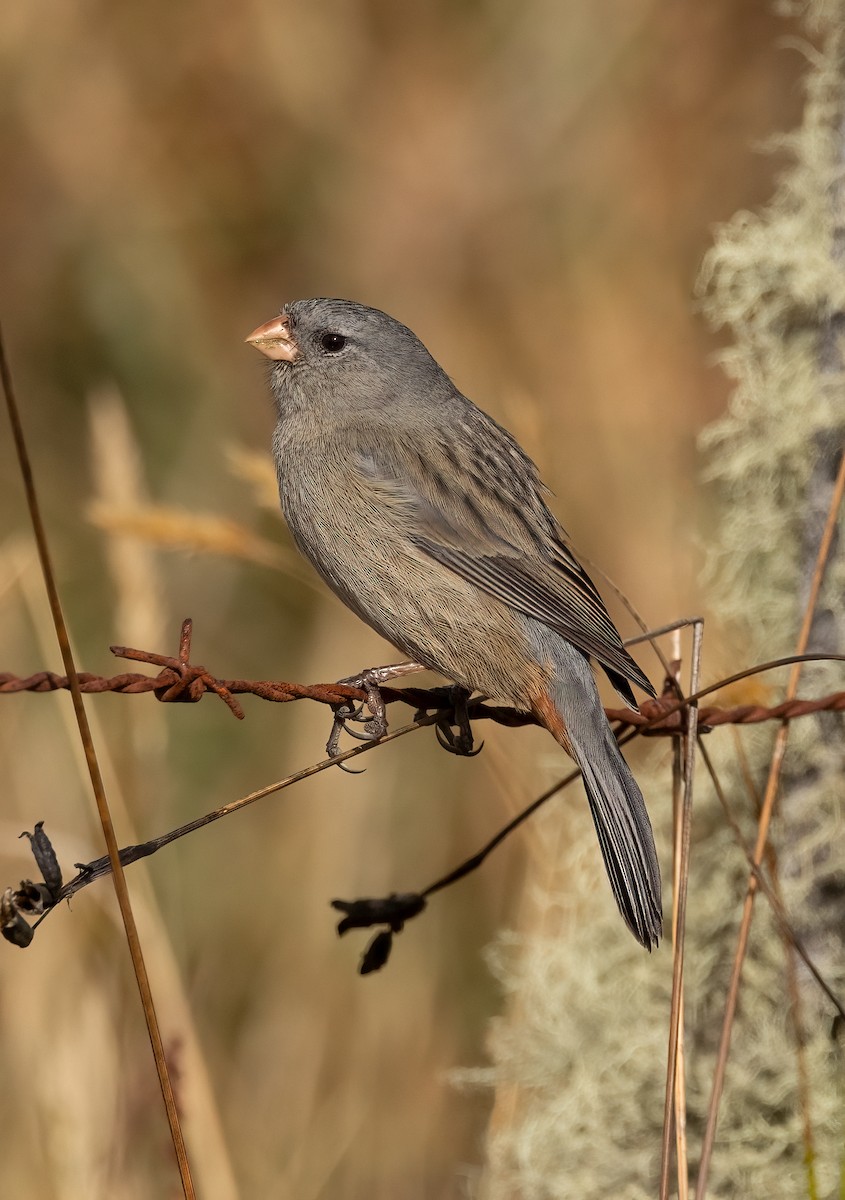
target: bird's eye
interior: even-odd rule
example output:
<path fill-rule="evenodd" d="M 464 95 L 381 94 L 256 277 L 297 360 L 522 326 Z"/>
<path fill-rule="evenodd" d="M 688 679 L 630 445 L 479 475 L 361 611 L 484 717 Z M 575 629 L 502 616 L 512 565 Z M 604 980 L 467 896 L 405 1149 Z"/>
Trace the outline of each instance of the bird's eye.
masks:
<path fill-rule="evenodd" d="M 320 340 L 323 349 L 330 353 L 336 353 L 343 349 L 347 340 L 345 336 L 341 334 L 332 332 L 327 332 L 322 335 Z"/>

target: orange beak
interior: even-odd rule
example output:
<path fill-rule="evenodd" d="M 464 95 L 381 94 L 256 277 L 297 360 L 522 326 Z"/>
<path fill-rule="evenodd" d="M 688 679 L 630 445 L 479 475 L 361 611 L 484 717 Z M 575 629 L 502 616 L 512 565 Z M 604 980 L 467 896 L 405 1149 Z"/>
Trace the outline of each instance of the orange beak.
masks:
<path fill-rule="evenodd" d="M 257 327 L 244 341 L 253 346 L 271 360 L 293 362 L 299 352 L 296 342 L 291 332 L 289 316 L 284 313 Z"/>

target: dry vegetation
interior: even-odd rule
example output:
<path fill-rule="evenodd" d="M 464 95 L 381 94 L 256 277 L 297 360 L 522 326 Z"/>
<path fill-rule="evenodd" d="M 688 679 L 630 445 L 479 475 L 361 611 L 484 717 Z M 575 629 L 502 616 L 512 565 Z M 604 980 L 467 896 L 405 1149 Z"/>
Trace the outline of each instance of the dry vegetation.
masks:
<path fill-rule="evenodd" d="M 701 520 L 695 435 L 726 405 L 727 381 L 705 364 L 714 344 L 690 298 L 712 223 L 764 200 L 785 154 L 751 156 L 749 145 L 800 120 L 802 58 L 775 43 L 790 27 L 761 4 L 617 1 L 605 6 L 484 3 L 403 5 L 377 0 L 111 7 L 65 0 L 49 12 L 11 3 L 0 14 L 3 283 L 1 307 L 80 667 L 110 674 L 109 642 L 171 650 L 181 616 L 196 619 L 195 657 L 221 676 L 334 680 L 391 653 L 319 587 L 292 550 L 273 506 L 263 458 L 271 427 L 261 370 L 239 340 L 288 298 L 342 294 L 388 309 L 417 330 L 462 387 L 510 427 L 537 460 L 576 543 L 620 582 L 654 624 L 695 609 L 719 616 L 697 585 Z M 362 981 L 354 972 L 361 939 L 335 940 L 329 898 L 416 888 L 471 851 L 568 765 L 538 730 L 485 729 L 486 751 L 473 761 L 448 758 L 425 731 L 372 754 L 360 779 L 332 770 L 133 867 L 129 877 L 198 1185 L 203 1200 L 264 1197 L 412 1200 L 463 1196 L 654 1195 L 671 955 L 643 956 L 617 919 L 581 797 L 573 790 L 402 936 L 388 971 Z M 0 954 L 0 1121 L 5 1132 L 0 1194 L 51 1200 L 136 1200 L 177 1195 L 167 1134 L 112 892 L 99 884 L 50 919 L 27 954 Z M 243 724 L 216 703 L 162 709 L 150 699 L 101 698 L 88 705 L 122 844 L 155 834 L 320 758 L 328 721 L 317 705 L 247 705 Z M 2 701 L 0 859 L 4 884 L 31 870 L 20 831 L 45 818 L 65 868 L 102 852 L 67 698 L 23 697 Z M 0 670 L 59 666 L 9 444 L 0 438 Z M 726 861 L 724 904 L 700 904 L 710 880 L 692 874 L 702 918 L 689 976 L 704 1029 L 717 1038 L 721 995 L 706 995 L 730 949 L 745 866 L 708 808 L 702 829 Z M 794 1102 L 788 1088 L 764 1111 L 727 1106 L 730 1140 L 750 1148 L 735 1175 L 717 1175 L 718 1195 L 752 1195 L 755 1172 L 800 1163 L 800 1130 L 770 1138 L 773 1112 Z M 632 751 L 670 862 L 670 751 L 664 744 Z M 766 1009 L 762 1051 L 748 1022 L 738 1031 L 740 1083 L 766 1074 L 774 1045 L 790 1046 L 791 1028 Z M 749 660 L 748 632 L 711 620 L 704 682 Z M 498 1090 L 456 1088 L 450 1072 L 485 1062 L 488 1023 L 504 1006 L 509 1016 L 494 1038 Z M 763 919 L 751 984 L 784 986 L 781 942 Z M 551 1096 L 551 1116 L 527 1109 L 540 1141 L 523 1139 L 526 1089 Z M 690 1076 L 698 1105 L 707 1100 L 711 1044 Z M 492 978 L 481 952 L 503 926 L 518 932 L 497 949 Z M 521 1022 L 529 1055 L 501 1077 Z M 826 1085 L 820 1110 L 834 1137 L 834 1091 Z M 796 631 L 788 620 L 771 653 L 788 653 Z M 514 993 L 520 975 L 555 989 Z M 491 1108 L 494 1151 L 481 1178 Z"/>

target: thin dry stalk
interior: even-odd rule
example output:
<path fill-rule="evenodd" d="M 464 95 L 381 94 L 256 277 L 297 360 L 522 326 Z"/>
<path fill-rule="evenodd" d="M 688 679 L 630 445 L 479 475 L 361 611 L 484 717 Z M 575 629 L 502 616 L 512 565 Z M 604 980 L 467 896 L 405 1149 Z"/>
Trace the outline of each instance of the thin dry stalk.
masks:
<path fill-rule="evenodd" d="M 698 706 L 695 697 L 699 685 L 703 629 L 703 619 L 693 620 L 693 640 L 690 679 L 691 699 L 688 710 L 683 762 L 684 785 L 681 818 L 680 842 L 677 871 L 677 904 L 673 911 L 673 973 L 667 1072 L 661 1157 L 660 1200 L 667 1200 L 669 1189 L 670 1156 L 676 1082 L 681 1034 L 683 979 L 692 809 L 694 782 L 695 753 L 698 737 Z"/>
<path fill-rule="evenodd" d="M 756 875 L 758 886 L 769 902 L 774 917 L 779 928 L 835 1010 L 841 1021 L 845 1023 L 845 1006 L 818 968 L 794 930 L 780 901 L 760 868 L 754 865 L 752 849 L 745 840 L 738 822 L 731 809 L 715 768 L 703 740 L 699 737 L 699 751 L 707 769 L 716 794 L 737 845 L 741 850 L 750 868 Z"/>
<path fill-rule="evenodd" d="M 679 1028 L 676 1064 L 675 1097 L 675 1141 L 677 1166 L 678 1200 L 687 1200 L 689 1188 L 688 1154 L 687 1150 L 685 1044 L 684 1032 L 685 1010 L 682 979 L 679 1008 Z M 682 837 L 683 746 L 677 739 L 673 744 L 672 782 L 673 822 L 673 892 L 672 935 L 673 947 L 677 947 L 678 933 L 678 898 L 680 890 L 680 874 Z M 681 664 L 680 631 L 676 631 L 673 637 L 673 675 L 678 688 Z"/>
<path fill-rule="evenodd" d="M 807 1061 L 806 1038 L 802 996 L 798 981 L 796 955 L 788 936 L 781 930 L 785 959 L 785 968 L 790 1019 L 792 1024 L 795 1043 L 798 1095 L 802 1126 L 802 1137 L 804 1145 L 804 1161 L 807 1177 L 807 1200 L 818 1200 L 819 1194 L 815 1163 L 816 1155 L 811 1106 L 810 1074 Z M 772 852 L 768 857 L 772 891 L 779 904 L 783 903 L 776 855 Z"/>
<path fill-rule="evenodd" d="M 65 671 L 69 679 L 74 710 L 111 865 L 115 888 L 149 1035 L 185 1200 L 194 1200 L 195 1194 L 189 1163 L 151 990 L 119 853 L 118 845 L 97 757 L 90 730 L 59 596 L 45 529 L 41 516 L 35 482 L 0 327 L 0 374 L 28 508 Z"/>
<path fill-rule="evenodd" d="M 786 981 L 790 1016 L 795 1041 L 797 1078 L 804 1147 L 804 1160 L 807 1172 L 807 1194 L 810 1200 L 817 1200 L 818 1192 L 815 1164 L 816 1155 L 811 1112 L 811 1091 L 806 1049 L 802 998 L 797 976 L 797 955 L 788 933 L 781 927 L 780 932 L 784 948 Z M 755 785 L 746 754 L 737 730 L 732 731 L 742 778 L 759 818 L 762 803 L 759 792 Z M 777 853 L 774 846 L 767 844 L 766 860 L 771 880 L 771 888 L 779 907 L 784 908 Z"/>
<path fill-rule="evenodd" d="M 661 1157 L 660 1200 L 668 1198 L 672 1120 L 674 1115 L 679 1200 L 688 1200 L 689 1178 L 686 1130 L 686 1111 L 684 1032 L 683 962 L 691 830 L 691 815 L 694 761 L 689 753 L 690 746 L 701 743 L 698 727 L 699 712 L 695 697 L 699 681 L 703 622 L 701 618 L 684 619 L 650 632 L 645 620 L 625 594 L 604 572 L 600 572 L 642 630 L 641 637 L 626 640 L 626 646 L 648 639 L 679 699 L 684 699 L 679 680 L 680 668 L 680 629 L 693 626 L 693 653 L 691 675 L 691 698 L 685 747 L 676 740 L 673 752 L 673 900 L 672 923 L 673 955 L 673 987 Z M 673 663 L 667 660 L 656 638 L 667 631 L 673 635 Z"/>
<path fill-rule="evenodd" d="M 174 947 L 170 924 L 165 918 L 148 872 L 140 865 L 133 877 L 133 907 L 146 950 L 146 961 L 154 983 L 160 1011 L 164 1011 L 163 1030 L 165 1044 L 180 1046 L 178 1092 L 181 1113 L 187 1114 L 186 1129 L 192 1154 L 197 1189 L 202 1196 L 213 1185 L 216 1200 L 235 1200 L 239 1193 L 220 1109 L 220 1097 L 216 1094 L 203 1042 L 186 987 L 185 978 Z M 109 783 L 109 804 L 117 825 L 135 839 L 136 831 L 123 789 L 123 782 L 96 705 L 87 714 L 104 776 Z M 19 592 L 44 657 L 52 651 L 48 640 L 52 633 L 46 596 L 27 554 L 26 561 L 30 569 L 19 569 Z M 85 760 L 72 711 L 61 705 L 59 715 L 81 782 L 85 787 Z M 64 837 L 61 844 L 68 861 L 80 861 L 90 848 L 84 843 L 73 853 Z M 119 920 L 119 914 L 101 900 L 104 913 Z"/>
<path fill-rule="evenodd" d="M 742 917 L 727 998 L 702 1149 L 701 1161 L 695 1196 L 697 1200 L 704 1200 L 714 1145 L 717 1121 L 738 997 L 741 975 L 750 931 L 754 901 L 758 887 L 758 876 L 753 869 L 749 874 Z M 845 454 L 840 463 L 823 534 L 820 542 L 803 621 L 796 647 L 796 654 L 803 654 L 806 650 L 822 581 L 829 556 L 839 511 L 845 491 Z M 789 724 L 785 723 L 779 729 L 774 746 L 758 829 L 753 858 L 756 869 L 762 863 L 788 737 Z M 792 699 L 796 695 L 801 669 L 801 663 L 795 663 L 790 673 L 786 691 L 786 700 Z"/>

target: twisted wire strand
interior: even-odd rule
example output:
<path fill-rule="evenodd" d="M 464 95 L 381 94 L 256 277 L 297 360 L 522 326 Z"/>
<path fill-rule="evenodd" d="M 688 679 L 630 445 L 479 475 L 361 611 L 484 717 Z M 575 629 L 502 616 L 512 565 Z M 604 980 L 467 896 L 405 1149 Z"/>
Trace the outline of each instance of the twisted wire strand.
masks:
<path fill-rule="evenodd" d="M 134 672 L 126 672 L 108 677 L 86 672 L 79 674 L 80 688 L 86 694 L 114 693 L 128 695 L 153 692 L 161 702 L 198 702 L 208 691 L 220 695 L 238 717 L 244 715 L 234 696 L 247 694 L 276 703 L 307 699 L 331 706 L 341 705 L 350 700 L 366 701 L 368 695 L 362 689 L 338 683 L 308 685 L 276 680 L 217 679 L 201 666 L 179 664 L 164 666 L 155 676 Z M 704 726 L 743 725 L 789 720 L 822 712 L 845 712 L 845 690 L 817 698 L 798 698 L 771 706 L 756 704 L 722 707 L 713 705 L 700 707 L 700 720 Z M 677 734 L 684 728 L 674 695 L 642 701 L 639 712 L 626 708 L 609 707 L 605 710 L 609 719 L 634 728 L 650 725 L 644 732 L 646 736 L 663 736 Z M 68 677 L 54 672 L 42 671 L 25 677 L 0 672 L 0 696 L 25 692 L 44 693 L 69 689 Z M 382 688 L 385 703 L 405 702 L 420 710 L 450 709 L 452 701 L 437 689 L 401 688 Z M 505 725 L 533 724 L 532 716 L 510 706 L 473 705 L 472 717 L 485 717 Z"/>

